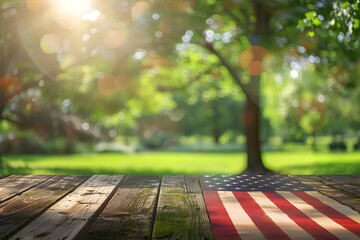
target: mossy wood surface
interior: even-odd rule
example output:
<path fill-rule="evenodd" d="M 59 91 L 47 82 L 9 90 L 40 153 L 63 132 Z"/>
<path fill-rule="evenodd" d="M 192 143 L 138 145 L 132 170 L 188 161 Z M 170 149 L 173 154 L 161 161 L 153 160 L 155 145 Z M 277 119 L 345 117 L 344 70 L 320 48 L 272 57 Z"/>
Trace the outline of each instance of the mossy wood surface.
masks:
<path fill-rule="evenodd" d="M 178 175 L 164 176 L 134 176 L 112 175 L 77 176 L 58 176 L 15 175 L 0 177 L 0 239 L 14 239 L 18 240 L 27 239 L 133 239 L 213 239 L 212 231 L 202 193 L 204 185 L 200 185 L 199 176 Z M 360 212 L 360 176 L 323 176 L 291 176 L 290 178 L 302 182 L 323 194 Z M 226 176 L 222 178 L 216 178 L 219 182 L 213 184 L 219 184 Z"/>
<path fill-rule="evenodd" d="M 212 235 L 205 204 L 202 195 L 199 179 L 194 176 L 184 176 L 164 176 L 162 179 L 158 206 L 154 226 L 153 239 L 211 239 Z"/>

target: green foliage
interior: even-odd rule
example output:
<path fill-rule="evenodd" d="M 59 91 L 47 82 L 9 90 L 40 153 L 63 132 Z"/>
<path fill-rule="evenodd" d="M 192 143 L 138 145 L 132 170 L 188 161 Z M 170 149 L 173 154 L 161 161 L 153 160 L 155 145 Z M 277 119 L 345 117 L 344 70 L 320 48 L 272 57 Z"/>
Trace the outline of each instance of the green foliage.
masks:
<path fill-rule="evenodd" d="M 360 54 L 360 1 L 317 1 L 303 0 L 281 1 L 174 1 L 109 1 L 93 1 L 92 12 L 88 12 L 67 26 L 60 23 L 55 14 L 66 14 L 43 8 L 29 8 L 25 1 L 1 1 L 0 6 L 0 50 L 1 118 L 2 130 L 1 137 L 27 129 L 37 132 L 36 121 L 46 127 L 50 138 L 58 138 L 66 144 L 64 139 L 86 139 L 83 134 L 105 140 L 113 139 L 117 134 L 134 135 L 144 119 L 162 115 L 174 121 L 186 135 L 199 134 L 213 135 L 216 142 L 224 134 L 242 133 L 241 119 L 245 96 L 223 62 L 208 49 L 207 45 L 211 44 L 234 70 L 246 87 L 251 83 L 250 64 L 244 63 L 241 57 L 251 45 L 262 45 L 266 50 L 266 57 L 262 63 L 261 86 L 263 123 L 267 132 L 263 135 L 270 136 L 272 131 L 285 137 L 300 139 L 313 131 L 334 132 L 356 131 L 360 125 L 359 104 L 352 104 L 360 101 L 360 74 L 358 58 Z M 263 34 L 256 34 L 256 3 L 264 7 L 268 19 L 262 19 Z M 79 135 L 73 136 L 67 130 L 72 123 Z M 5 76 L 13 76 L 12 84 L 5 84 Z M 324 108 L 304 106 L 307 105 L 317 106 L 319 102 L 324 103 Z M 10 92 L 15 95 L 5 99 Z"/>

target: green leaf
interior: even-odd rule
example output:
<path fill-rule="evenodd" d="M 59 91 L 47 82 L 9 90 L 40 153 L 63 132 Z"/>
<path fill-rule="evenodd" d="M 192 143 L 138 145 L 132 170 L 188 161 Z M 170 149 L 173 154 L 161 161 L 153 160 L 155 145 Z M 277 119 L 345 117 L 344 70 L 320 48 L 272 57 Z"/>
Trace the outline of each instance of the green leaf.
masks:
<path fill-rule="evenodd" d="M 345 9 L 348 7 L 349 7 L 350 3 L 347 1 L 346 1 L 342 3 L 342 8 Z"/>
<path fill-rule="evenodd" d="M 360 20 L 358 19 L 354 19 L 353 24 L 353 28 L 355 29 L 359 29 L 360 25 Z"/>
<path fill-rule="evenodd" d="M 315 36 L 315 32 L 313 31 L 309 31 L 308 34 L 309 37 L 312 38 Z"/>
<path fill-rule="evenodd" d="M 313 24 L 316 26 L 321 26 L 322 24 L 322 23 L 318 18 L 314 18 L 313 20 Z"/>
<path fill-rule="evenodd" d="M 309 20 L 311 20 L 318 15 L 317 14 L 315 11 L 308 11 L 310 12 L 305 13 L 305 17 Z"/>

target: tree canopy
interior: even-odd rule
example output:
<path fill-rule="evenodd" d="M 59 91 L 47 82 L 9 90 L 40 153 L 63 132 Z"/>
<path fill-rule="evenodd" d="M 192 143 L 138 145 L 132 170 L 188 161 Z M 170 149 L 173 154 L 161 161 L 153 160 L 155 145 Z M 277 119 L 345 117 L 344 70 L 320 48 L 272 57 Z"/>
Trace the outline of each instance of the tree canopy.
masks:
<path fill-rule="evenodd" d="M 321 1 L 294 0 L 258 1 L 254 0 L 200 1 L 191 0 L 172 2 L 163 0 L 143 1 L 132 0 L 110 1 L 82 0 L 77 1 L 61 0 L 29 0 L 25 1 L 7 0 L 0 3 L 0 110 L 2 134 L 0 140 L 13 138 L 12 133 L 20 134 L 12 125 L 20 129 L 33 129 L 39 139 L 62 138 L 63 146 L 68 151 L 75 151 L 71 147 L 76 139 L 110 140 L 118 136 L 137 132 L 141 138 L 150 138 L 160 132 L 179 131 L 184 135 L 201 134 L 211 135 L 216 143 L 228 131 L 245 135 L 249 172 L 266 173 L 267 169 L 261 158 L 261 142 L 266 140 L 268 127 L 286 137 L 297 139 L 308 133 L 315 139 L 320 131 L 341 132 L 341 122 L 356 132 L 360 123 L 359 106 L 351 103 L 359 102 L 360 96 L 359 78 L 360 34 L 359 1 Z"/>

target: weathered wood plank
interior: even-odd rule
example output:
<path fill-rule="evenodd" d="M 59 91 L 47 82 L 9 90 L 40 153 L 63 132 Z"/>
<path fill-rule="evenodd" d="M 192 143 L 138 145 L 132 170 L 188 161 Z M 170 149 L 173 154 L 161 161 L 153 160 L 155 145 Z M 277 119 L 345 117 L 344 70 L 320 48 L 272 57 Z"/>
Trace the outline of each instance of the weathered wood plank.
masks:
<path fill-rule="evenodd" d="M 162 180 L 158 206 L 154 226 L 152 239 L 213 239 L 210 224 L 202 194 L 198 178 L 194 176 L 164 176 Z"/>
<path fill-rule="evenodd" d="M 160 177 L 154 176 L 148 176 L 144 177 L 138 176 L 130 176 L 125 179 L 107 206 L 87 232 L 81 236 L 81 239 L 146 239 L 150 239 L 152 231 L 153 217 L 157 198 L 160 182 Z"/>
<path fill-rule="evenodd" d="M 15 195 L 19 195 L 23 193 L 25 191 L 45 181 L 45 180 L 50 178 L 50 176 L 43 176 L 21 175 L 13 175 L 2 179 L 0 179 L 0 203 L 1 203 L 15 196 Z"/>
<path fill-rule="evenodd" d="M 100 175 L 96 176 L 93 176 L 80 186 L 53 206 L 11 238 L 15 240 L 26 239 L 73 239 L 85 225 L 94 214 L 101 209 L 106 200 L 123 178 L 121 175 Z"/>
<path fill-rule="evenodd" d="M 360 196 L 360 177 L 358 176 L 344 175 L 327 175 L 323 176 L 319 176 L 321 177 L 321 181 L 328 185 L 338 188 L 355 196 L 359 198 Z"/>
<path fill-rule="evenodd" d="M 75 188 L 79 184 L 84 181 L 84 177 L 66 176 L 54 176 L 20 195 L 18 195 L 7 201 L 0 204 L 0 239 L 6 239 L 35 217 L 39 215 L 49 207 L 56 201 Z"/>

